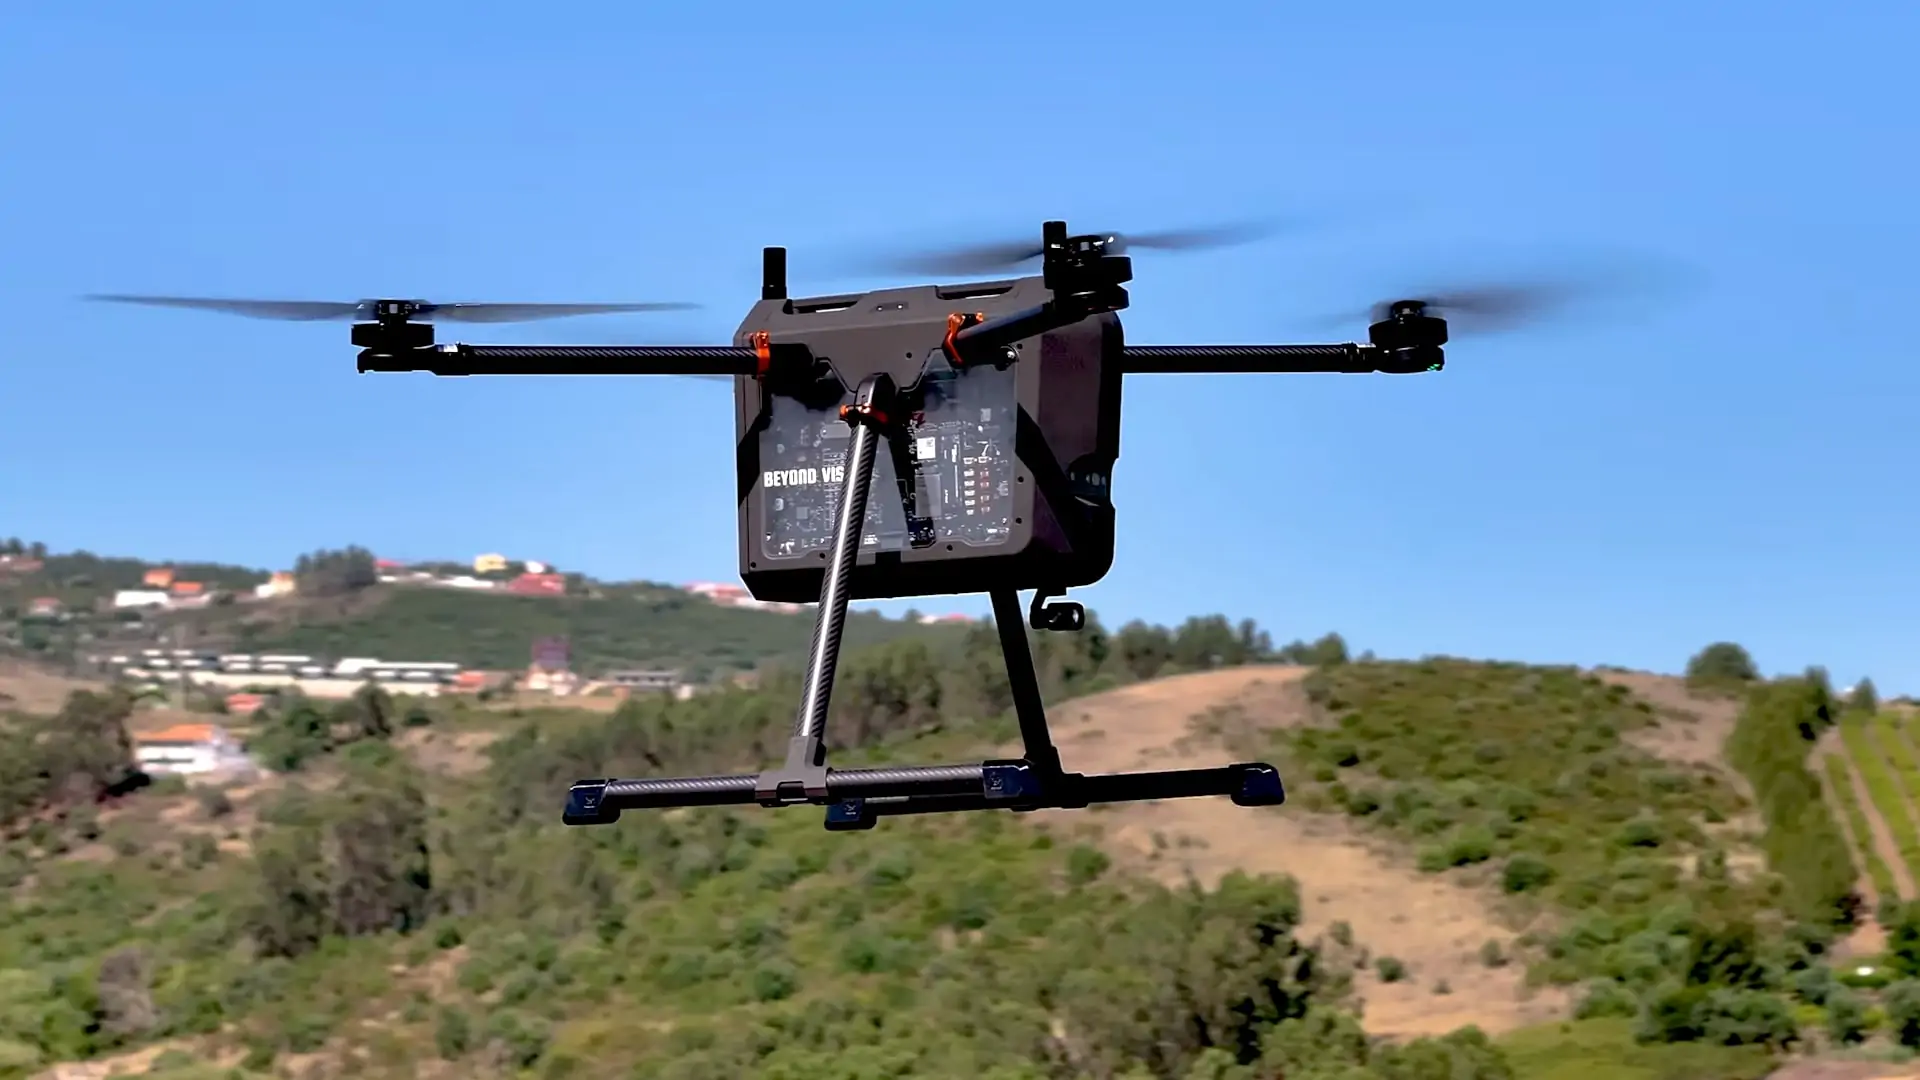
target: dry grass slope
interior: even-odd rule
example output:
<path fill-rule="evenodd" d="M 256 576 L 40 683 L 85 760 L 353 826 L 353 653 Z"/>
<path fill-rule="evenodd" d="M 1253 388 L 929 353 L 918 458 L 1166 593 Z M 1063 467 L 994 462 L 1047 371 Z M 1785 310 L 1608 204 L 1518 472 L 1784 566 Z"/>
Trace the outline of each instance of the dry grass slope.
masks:
<path fill-rule="evenodd" d="M 1313 814 L 1293 805 L 1274 811 L 1246 810 L 1220 799 L 1130 805 L 1095 813 L 1113 856 L 1164 881 L 1177 882 L 1190 876 L 1209 886 L 1231 870 L 1292 875 L 1300 883 L 1308 934 L 1324 934 L 1335 921 L 1345 921 L 1374 955 L 1390 954 L 1408 963 L 1412 978 L 1388 985 L 1368 970 L 1359 979 L 1367 1026 L 1377 1034 L 1403 1036 L 1439 1033 L 1470 1022 L 1494 1034 L 1565 1016 L 1570 1002 L 1562 993 L 1527 989 L 1520 964 L 1489 970 L 1476 955 L 1486 940 L 1508 943 L 1528 927 L 1513 924 L 1495 894 L 1416 870 L 1410 853 L 1359 833 L 1345 818 Z M 1223 739 L 1207 733 L 1222 723 L 1284 729 L 1311 722 L 1310 708 L 1299 684 L 1305 668 L 1266 666 L 1185 675 L 1070 702 L 1054 711 L 1055 734 L 1070 769 L 1088 772 L 1219 765 L 1236 759 Z M 1654 707 L 1659 723 L 1632 736 L 1637 747 L 1673 763 L 1717 766 L 1744 794 L 1747 782 L 1724 761 L 1723 746 L 1737 719 L 1737 701 L 1696 696 L 1676 677 L 1630 672 L 1604 672 L 1603 679 L 1624 686 Z M 1740 819 L 1717 827 L 1735 864 L 1758 869 L 1758 819 Z M 1450 995 L 1433 992 L 1441 979 L 1450 984 Z"/>
<path fill-rule="evenodd" d="M 1369 970 L 1357 981 L 1369 1031 L 1405 1037 L 1439 1034 L 1469 1023 L 1495 1034 L 1564 1015 L 1568 1001 L 1558 992 L 1527 992 L 1519 965 L 1488 969 L 1476 955 L 1487 939 L 1509 942 L 1520 930 L 1499 920 L 1488 896 L 1416 870 L 1411 859 L 1362 838 L 1342 821 L 1287 808 L 1251 811 L 1217 798 L 1131 805 L 1098 814 L 1114 857 L 1163 880 L 1177 883 L 1189 875 L 1208 886 L 1232 870 L 1291 875 L 1300 883 L 1308 935 L 1325 933 L 1335 921 L 1345 921 L 1375 956 L 1391 954 L 1411 970 L 1408 980 L 1384 984 Z M 1297 684 L 1306 668 L 1263 666 L 1179 676 L 1068 703 L 1055 711 L 1055 733 L 1068 767 L 1081 772 L 1216 766 L 1236 760 L 1219 739 L 1194 731 L 1194 720 L 1210 715 L 1270 727 L 1304 724 L 1311 714 Z M 1444 979 L 1452 993 L 1434 992 Z"/>

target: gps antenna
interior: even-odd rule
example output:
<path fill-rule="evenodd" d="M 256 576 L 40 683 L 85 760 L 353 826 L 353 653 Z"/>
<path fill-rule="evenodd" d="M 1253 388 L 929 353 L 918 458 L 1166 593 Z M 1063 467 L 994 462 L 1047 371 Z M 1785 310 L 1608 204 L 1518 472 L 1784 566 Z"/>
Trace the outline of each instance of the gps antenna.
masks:
<path fill-rule="evenodd" d="M 763 251 L 763 275 L 762 300 L 788 300 L 787 283 L 787 253 L 785 247 L 765 247 Z"/>

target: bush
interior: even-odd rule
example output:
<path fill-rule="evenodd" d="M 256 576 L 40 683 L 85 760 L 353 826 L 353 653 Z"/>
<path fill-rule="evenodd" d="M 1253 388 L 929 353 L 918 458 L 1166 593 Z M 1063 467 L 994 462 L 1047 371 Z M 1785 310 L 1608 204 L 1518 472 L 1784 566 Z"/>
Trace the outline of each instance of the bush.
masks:
<path fill-rule="evenodd" d="M 1815 964 L 1795 973 L 1791 980 L 1794 994 L 1798 999 L 1811 1005 L 1824 1007 L 1837 987 L 1833 971 L 1825 965 Z"/>
<path fill-rule="evenodd" d="M 1597 979 L 1588 983 L 1582 995 L 1576 1004 L 1573 1015 L 1577 1019 L 1591 1019 L 1608 1017 L 1633 1018 L 1640 1012 L 1640 1002 L 1628 987 L 1612 979 Z"/>
<path fill-rule="evenodd" d="M 1482 965 L 1488 968 L 1500 968 L 1506 966 L 1509 960 L 1499 941 L 1493 939 L 1489 939 L 1484 942 L 1479 951 L 1479 957 Z"/>
<path fill-rule="evenodd" d="M 798 974 L 791 964 L 780 962 L 770 962 L 759 967 L 753 972 L 752 987 L 755 999 L 762 1002 L 779 1001 L 791 996 L 798 987 Z"/>
<path fill-rule="evenodd" d="M 1840 1045 L 1853 1045 L 1864 1041 L 1867 1033 L 1867 1006 L 1864 998 L 1851 990 L 1837 989 L 1827 995 L 1825 1004 L 1827 1033 L 1833 1042 Z"/>
<path fill-rule="evenodd" d="M 1385 983 L 1395 983 L 1403 980 L 1409 974 L 1403 961 L 1391 956 L 1383 956 L 1375 959 L 1375 967 L 1378 977 Z"/>
<path fill-rule="evenodd" d="M 1888 984 L 1882 994 L 1882 1004 L 1891 1036 L 1902 1046 L 1912 1049 L 1920 1049 L 1920 980 L 1904 979 Z"/>
<path fill-rule="evenodd" d="M 472 1048 L 473 1031 L 471 1019 L 465 1011 L 451 1007 L 443 1007 L 439 1012 L 435 1028 L 435 1046 L 440 1057 L 449 1061 L 459 1059 Z"/>
<path fill-rule="evenodd" d="M 1502 870 L 1502 886 L 1506 892 L 1517 894 L 1536 890 L 1552 882 L 1555 876 L 1553 869 L 1541 859 L 1522 853 L 1509 858 Z"/>
<path fill-rule="evenodd" d="M 1779 997 L 1765 991 L 1718 988 L 1709 991 L 1700 1005 L 1699 1020 L 1703 1040 L 1717 1045 L 1734 1046 L 1750 1045 L 1786 1047 L 1798 1039 L 1797 1028 L 1789 1006 Z"/>
<path fill-rule="evenodd" d="M 1637 818 L 1624 824 L 1620 829 L 1616 837 L 1617 842 L 1623 846 L 1641 848 L 1657 848 L 1664 842 L 1660 823 L 1643 818 Z"/>
<path fill-rule="evenodd" d="M 230 815 L 235 808 L 225 789 L 213 786 L 202 786 L 195 789 L 195 795 L 204 816 L 214 820 Z"/>
<path fill-rule="evenodd" d="M 1100 877 L 1111 866 L 1111 859 L 1103 852 L 1088 845 L 1077 845 L 1068 852 L 1067 868 L 1069 880 L 1075 884 L 1082 885 L 1089 883 Z"/>

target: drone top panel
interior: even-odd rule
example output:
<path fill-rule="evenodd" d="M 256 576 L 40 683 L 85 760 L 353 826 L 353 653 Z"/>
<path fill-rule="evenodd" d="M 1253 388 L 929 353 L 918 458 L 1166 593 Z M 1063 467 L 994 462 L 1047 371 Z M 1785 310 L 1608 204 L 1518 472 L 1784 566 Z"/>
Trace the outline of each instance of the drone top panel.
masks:
<path fill-rule="evenodd" d="M 1015 437 L 1017 405 L 1015 371 L 985 368 L 956 373 L 936 350 L 924 375 L 925 407 L 910 418 L 907 445 L 914 473 L 916 505 L 942 543 L 988 548 L 1009 543 L 1014 515 Z M 838 500 L 852 442 L 852 429 L 838 417 L 838 404 L 818 409 L 791 397 L 774 398 L 768 424 L 759 434 L 762 558 L 787 559 L 829 550 Z M 908 547 L 910 539 L 893 460 L 883 447 L 877 456 L 861 544 L 865 552 L 898 552 Z"/>

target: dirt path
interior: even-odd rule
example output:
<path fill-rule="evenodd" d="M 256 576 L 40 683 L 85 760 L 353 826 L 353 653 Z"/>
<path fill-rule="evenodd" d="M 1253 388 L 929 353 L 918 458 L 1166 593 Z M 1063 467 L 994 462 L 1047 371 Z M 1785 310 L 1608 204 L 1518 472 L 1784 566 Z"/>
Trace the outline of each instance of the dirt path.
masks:
<path fill-rule="evenodd" d="M 1098 821 L 1115 856 L 1170 884 L 1192 877 L 1210 886 L 1231 870 L 1290 875 L 1300 884 L 1306 935 L 1323 934 L 1334 921 L 1345 921 L 1374 956 L 1393 955 L 1409 966 L 1410 980 L 1386 985 L 1369 970 L 1356 979 L 1369 1032 L 1398 1036 L 1438 1034 L 1469 1023 L 1495 1033 L 1564 1016 L 1568 1000 L 1558 992 L 1525 993 L 1519 964 L 1489 969 L 1479 961 L 1478 950 L 1491 938 L 1507 949 L 1516 933 L 1496 920 L 1484 895 L 1414 869 L 1405 858 L 1380 849 L 1339 819 L 1287 807 L 1264 811 L 1238 807 L 1223 798 L 1126 805 L 1090 816 L 1083 811 L 1043 812 L 1038 816 L 1068 825 Z M 1067 768 L 1083 772 L 1218 766 L 1236 759 L 1218 740 L 1192 733 L 1192 719 L 1214 709 L 1231 709 L 1262 727 L 1301 724 L 1311 715 L 1297 683 L 1306 670 L 1288 667 L 1255 667 L 1175 677 L 1069 703 L 1056 710 L 1053 725 Z M 1443 979 L 1452 992 L 1434 992 Z"/>

